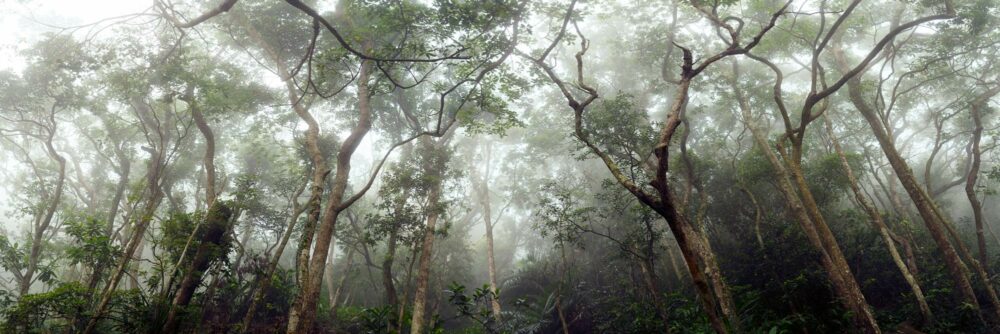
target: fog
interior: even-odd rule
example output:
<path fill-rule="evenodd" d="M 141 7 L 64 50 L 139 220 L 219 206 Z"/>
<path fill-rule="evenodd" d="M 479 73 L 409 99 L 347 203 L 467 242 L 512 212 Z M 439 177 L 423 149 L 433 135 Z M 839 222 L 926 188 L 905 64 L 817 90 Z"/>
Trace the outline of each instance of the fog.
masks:
<path fill-rule="evenodd" d="M 369 1 L 261 0 L 0 1 L 0 318 L 2 333 L 45 333 L 1000 333 L 998 189 L 1000 6 L 992 1 L 777 1 L 485 0 Z"/>

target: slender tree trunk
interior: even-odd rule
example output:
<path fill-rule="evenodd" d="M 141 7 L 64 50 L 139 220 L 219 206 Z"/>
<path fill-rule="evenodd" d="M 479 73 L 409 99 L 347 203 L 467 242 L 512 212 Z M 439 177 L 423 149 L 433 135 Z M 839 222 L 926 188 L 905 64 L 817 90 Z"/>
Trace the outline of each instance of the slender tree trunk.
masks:
<path fill-rule="evenodd" d="M 721 270 L 706 233 L 706 220 L 708 204 L 708 197 L 702 186 L 699 176 L 694 170 L 694 165 L 690 158 L 687 148 L 687 143 L 690 133 L 690 127 L 686 119 L 680 120 L 684 126 L 684 131 L 681 138 L 680 151 L 682 160 L 685 165 L 685 171 L 687 175 L 687 185 L 684 197 L 685 208 L 692 189 L 697 190 L 699 199 L 695 215 L 695 223 L 690 234 L 698 237 L 701 242 L 695 243 L 697 251 L 705 266 L 704 271 L 709 278 L 713 291 L 718 298 L 720 311 L 734 331 L 740 332 L 739 320 L 732 299 L 730 291 L 722 276 Z"/>
<path fill-rule="evenodd" d="M 45 240 L 45 233 L 47 232 L 60 203 L 65 182 L 66 166 L 66 159 L 57 152 L 53 144 L 54 137 L 56 133 L 56 125 L 53 111 L 50 118 L 51 122 L 47 137 L 45 141 L 45 146 L 50 157 L 58 163 L 58 174 L 53 192 L 48 205 L 44 212 L 44 216 L 34 227 L 31 245 L 27 267 L 20 283 L 20 297 L 28 294 L 41 257 L 42 246 Z"/>
<path fill-rule="evenodd" d="M 118 170 L 119 180 L 116 186 L 115 194 L 111 202 L 111 207 L 108 213 L 105 233 L 109 238 L 113 238 L 114 224 L 118 214 L 121 202 L 128 187 L 129 178 L 131 166 L 131 161 L 126 157 L 120 157 L 120 166 Z"/>
<path fill-rule="evenodd" d="M 215 188 L 216 179 L 215 160 L 215 137 L 212 129 L 208 124 L 203 114 L 194 101 L 193 92 L 194 86 L 188 86 L 186 97 L 186 101 L 191 112 L 196 125 L 205 140 L 205 152 L 203 158 L 203 167 L 205 171 L 205 189 L 206 207 L 212 208 L 217 196 Z"/>
<path fill-rule="evenodd" d="M 666 243 L 664 245 L 667 251 L 667 256 L 670 262 L 672 270 L 678 282 L 685 282 L 685 276 L 682 272 L 679 265 L 675 254 L 673 249 L 674 249 L 673 245 Z"/>
<path fill-rule="evenodd" d="M 280 78 L 284 81 L 288 100 L 297 116 L 307 124 L 307 128 L 305 132 L 305 146 L 312 164 L 312 170 L 310 198 L 306 205 L 307 216 L 303 226 L 302 233 L 296 253 L 296 275 L 299 293 L 294 299 L 288 315 L 288 327 L 289 333 L 296 333 L 300 325 L 301 314 L 304 300 L 312 300 L 314 304 L 316 296 L 304 296 L 311 284 L 309 280 L 310 274 L 310 260 L 309 253 L 316 235 L 316 226 L 321 214 L 321 203 L 326 176 L 329 172 L 325 158 L 319 146 L 319 124 L 312 115 L 301 102 L 298 90 L 292 80 L 292 76 L 276 50 L 262 37 L 258 31 L 241 16 L 237 14 L 232 14 L 233 19 L 246 30 L 249 37 L 262 48 L 274 64 Z M 248 313 L 246 317 L 252 317 L 253 313 Z M 315 315 L 315 308 L 310 312 Z M 324 266 L 321 261 L 320 267 Z M 336 218 L 335 214 L 331 217 Z"/>
<path fill-rule="evenodd" d="M 287 225 L 281 237 L 279 242 L 270 258 L 268 265 L 252 295 L 250 304 L 241 322 L 240 333 L 246 333 L 249 331 L 258 306 L 263 299 L 279 264 L 280 260 L 300 215 L 304 212 L 304 207 L 300 206 L 297 199 L 303 191 L 308 181 L 298 189 L 292 197 L 293 204 L 292 213 L 288 220 Z"/>
<path fill-rule="evenodd" d="M 670 333 L 669 326 L 670 322 L 667 308 L 663 300 L 662 293 L 659 288 L 657 276 L 653 264 L 653 259 L 650 257 L 645 257 L 638 260 L 643 280 L 647 290 L 650 294 L 651 299 L 659 317 L 663 324 L 665 333 Z"/>
<path fill-rule="evenodd" d="M 976 194 L 975 188 L 977 183 L 981 162 L 981 142 L 982 134 L 984 129 L 980 110 L 990 98 L 1000 92 L 1000 86 L 997 87 L 976 98 L 970 105 L 971 114 L 974 125 L 971 142 L 972 146 L 971 150 L 972 160 L 971 167 L 967 175 L 965 191 L 972 208 L 976 231 L 978 250 L 978 260 L 984 271 L 989 272 L 988 268 L 989 260 L 986 248 L 986 241 L 984 227 L 984 220 L 982 204 Z M 990 284 L 988 280 L 985 284 Z"/>
<path fill-rule="evenodd" d="M 387 251 L 382 263 L 382 281 L 385 291 L 386 305 L 393 307 L 398 304 L 398 298 L 395 286 L 393 281 L 394 277 L 392 270 L 392 266 L 394 265 L 394 259 L 396 255 L 396 251 L 398 240 L 398 230 L 393 229 L 390 233 L 387 243 Z"/>
<path fill-rule="evenodd" d="M 963 300 L 971 306 L 978 312 L 980 307 L 971 283 L 967 266 L 960 258 L 945 229 L 943 219 L 935 213 L 934 204 L 924 189 L 917 181 L 908 165 L 895 146 L 875 112 L 863 99 L 860 83 L 860 79 L 855 78 L 847 82 L 850 98 L 855 107 L 868 123 L 882 150 L 903 187 L 916 207 L 928 231 L 942 253 L 942 257 L 958 291 L 962 296 Z"/>
<path fill-rule="evenodd" d="M 336 319 L 338 315 L 336 311 L 340 304 L 339 302 L 343 293 L 345 285 L 354 264 L 355 248 L 351 247 L 346 256 L 346 260 L 344 274 L 336 285 L 336 289 L 331 286 L 330 303 L 331 319 Z"/>
<path fill-rule="evenodd" d="M 490 143 L 487 143 L 485 149 L 485 171 L 478 187 L 480 200 L 483 211 L 487 244 L 487 258 L 488 272 L 490 288 L 494 293 L 498 293 L 497 274 L 496 269 L 494 249 L 493 224 L 491 209 L 491 200 L 489 188 L 492 150 Z M 498 296 L 490 298 L 491 311 L 495 320 L 499 322 L 501 319 L 501 307 Z"/>
<path fill-rule="evenodd" d="M 135 227 L 122 252 L 121 259 L 112 275 L 103 289 L 100 301 L 96 306 L 93 315 L 82 334 L 88 334 L 92 333 L 98 322 L 103 316 L 113 294 L 136 252 L 143 240 L 146 231 L 153 218 L 154 213 L 162 201 L 164 194 L 161 189 L 161 181 L 167 162 L 167 145 L 171 139 L 170 132 L 162 132 L 157 130 L 156 143 L 150 143 L 155 148 L 146 148 L 151 156 L 147 170 L 146 180 L 147 192 L 147 200 Z M 154 111 L 139 98 L 133 98 L 131 104 L 136 110 L 144 127 L 152 129 L 167 128 L 152 116 Z"/>
<path fill-rule="evenodd" d="M 414 242 L 411 246 L 410 250 L 409 266 L 408 264 L 406 276 L 404 282 L 404 288 L 402 298 L 401 297 L 398 313 L 397 323 L 402 326 L 404 319 L 407 302 L 412 289 L 412 277 L 414 266 L 418 257 L 417 251 L 418 249 L 418 243 Z"/>
<path fill-rule="evenodd" d="M 925 323 L 929 325 L 935 320 L 926 300 L 921 287 L 917 279 L 904 262 L 899 252 L 896 247 L 890 232 L 881 215 L 876 208 L 863 194 L 856 177 L 838 140 L 833 132 L 831 122 L 828 116 L 824 116 L 824 124 L 828 135 L 839 159 L 842 167 L 847 177 L 851 188 L 856 200 L 869 217 L 873 226 L 879 233 L 887 247 L 893 261 L 909 286 L 912 293 L 913 293 Z"/>
<path fill-rule="evenodd" d="M 743 118 L 751 132 L 754 142 L 761 150 L 771 165 L 775 169 L 778 189 L 786 201 L 791 215 L 799 224 L 808 240 L 820 254 L 820 261 L 835 291 L 837 297 L 844 307 L 854 313 L 853 317 L 855 330 L 866 333 L 881 333 L 873 314 L 849 268 L 837 243 L 821 215 L 801 172 L 801 168 L 796 161 L 790 159 L 783 163 L 770 147 L 764 133 L 754 124 L 749 104 L 743 96 L 742 90 L 732 81 L 733 87 L 737 94 Z M 740 73 L 734 61 L 734 73 Z"/>

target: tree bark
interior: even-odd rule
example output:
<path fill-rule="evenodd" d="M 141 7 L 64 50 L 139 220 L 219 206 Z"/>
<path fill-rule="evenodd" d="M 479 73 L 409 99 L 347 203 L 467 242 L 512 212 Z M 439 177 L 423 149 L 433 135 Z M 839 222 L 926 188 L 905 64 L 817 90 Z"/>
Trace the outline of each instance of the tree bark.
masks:
<path fill-rule="evenodd" d="M 164 324 L 161 329 L 160 333 L 175 333 L 178 328 L 178 316 L 182 308 L 186 307 L 190 301 L 196 288 L 201 284 L 203 275 L 213 260 L 225 255 L 226 251 L 217 249 L 222 243 L 226 233 L 229 228 L 232 211 L 227 206 L 220 204 L 213 204 L 209 209 L 201 235 L 199 245 L 195 253 L 178 290 L 173 299 Z"/>
<path fill-rule="evenodd" d="M 855 199 L 867 214 L 873 226 L 879 233 L 888 250 L 893 261 L 909 286 L 916 300 L 925 324 L 933 324 L 934 318 L 916 276 L 910 271 L 896 247 L 888 227 L 885 223 L 881 214 L 873 204 L 863 194 L 857 179 L 837 138 L 833 132 L 831 122 L 828 116 L 824 116 L 824 126 L 847 177 Z"/>
<path fill-rule="evenodd" d="M 428 192 L 427 205 L 430 211 L 427 216 L 419 259 L 411 322 L 411 334 L 422 334 L 425 330 L 426 306 L 433 248 L 435 236 L 436 223 L 440 215 L 439 203 L 441 190 L 441 176 L 436 167 L 428 162 L 423 168 L 426 176 L 435 180 Z M 428 154 L 432 154 L 440 149 L 432 139 L 427 137 L 421 137 L 420 142 Z"/>
<path fill-rule="evenodd" d="M 898 179 L 916 207 L 928 231 L 942 253 L 945 264 L 963 300 L 979 312 L 980 306 L 969 278 L 969 269 L 959 256 L 954 246 L 947 236 L 944 218 L 936 213 L 935 205 L 923 187 L 919 184 L 905 160 L 898 151 L 877 114 L 864 99 L 859 78 L 855 78 L 848 81 L 847 85 L 850 99 L 852 103 L 868 124 L 890 164 Z M 843 55 L 839 52 L 833 52 L 839 63 L 843 63 Z"/>
<path fill-rule="evenodd" d="M 103 316 L 107 306 L 113 294 L 136 252 L 143 240 L 145 232 L 152 220 L 155 212 L 162 201 L 164 195 L 161 189 L 161 181 L 167 162 L 167 145 L 171 139 L 170 133 L 156 130 L 157 135 L 154 142 L 150 143 L 154 148 L 144 148 L 151 155 L 146 174 L 147 197 L 146 204 L 142 211 L 134 229 L 123 250 L 121 258 L 116 269 L 103 289 L 100 301 L 96 306 L 93 315 L 82 333 L 87 334 L 92 333 L 98 322 Z M 156 129 L 167 128 L 152 116 L 153 110 L 138 98 L 132 98 L 131 105 L 135 108 L 143 126 L 149 129 Z"/>
<path fill-rule="evenodd" d="M 315 238 L 315 246 L 309 261 L 309 267 L 308 276 L 293 309 L 289 314 L 288 333 L 308 333 L 312 328 L 317 310 L 317 304 L 326 262 L 337 219 L 340 213 L 347 208 L 341 207 L 348 184 L 351 167 L 351 159 L 361 141 L 370 130 L 372 123 L 369 96 L 368 82 L 372 64 L 370 60 L 362 60 L 357 82 L 357 89 L 359 116 L 358 122 L 344 141 L 337 156 L 336 172 L 326 205 L 324 214 Z M 295 309 L 295 305 L 301 305 Z"/>
<path fill-rule="evenodd" d="M 53 141 L 56 133 L 55 112 L 55 106 L 49 115 L 50 123 L 47 129 L 48 135 L 45 140 L 45 145 L 48 155 L 58 163 L 58 175 L 56 181 L 55 188 L 52 193 L 50 200 L 42 218 L 34 227 L 30 251 L 27 266 L 20 282 L 20 297 L 28 294 L 41 258 L 41 252 L 45 234 L 50 226 L 61 199 L 65 182 L 66 166 L 66 159 L 57 152 L 53 144 Z"/>
<path fill-rule="evenodd" d="M 492 151 L 490 142 L 485 145 L 485 171 L 479 183 L 479 196 L 483 211 L 487 244 L 487 259 L 489 282 L 490 288 L 494 294 L 498 294 L 497 274 L 496 269 L 494 249 L 493 224 L 491 209 L 491 200 L 489 187 Z M 491 310 L 495 320 L 499 322 L 501 319 L 501 306 L 499 302 L 498 295 L 490 297 Z"/>
<path fill-rule="evenodd" d="M 974 126 L 971 140 L 972 146 L 972 162 L 966 180 L 965 191 L 972 208 L 976 231 L 978 250 L 978 260 L 984 271 L 989 272 L 988 267 L 989 260 L 986 248 L 986 243 L 984 227 L 984 218 L 982 204 L 978 198 L 975 189 L 977 182 L 980 169 L 982 152 L 981 147 L 981 139 L 984 128 L 982 122 L 981 109 L 991 97 L 1000 93 L 1000 85 L 995 88 L 986 92 L 978 97 L 970 103 L 970 110 Z"/>

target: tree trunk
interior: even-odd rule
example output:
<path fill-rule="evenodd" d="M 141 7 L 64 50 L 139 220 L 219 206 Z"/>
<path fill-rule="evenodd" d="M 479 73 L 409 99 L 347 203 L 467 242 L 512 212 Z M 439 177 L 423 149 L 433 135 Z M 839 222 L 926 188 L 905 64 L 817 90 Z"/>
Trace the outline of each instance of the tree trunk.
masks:
<path fill-rule="evenodd" d="M 648 257 L 639 259 L 638 261 L 645 286 L 650 295 L 653 304 L 656 309 L 658 315 L 663 324 L 665 333 L 670 333 L 669 326 L 669 318 L 668 311 L 664 302 L 662 294 L 659 289 L 657 276 L 653 264 L 652 258 Z"/>
<path fill-rule="evenodd" d="M 402 326 L 404 319 L 406 306 L 412 289 L 412 285 L 411 283 L 414 266 L 418 257 L 417 251 L 419 243 L 415 242 L 410 246 L 410 257 L 404 282 L 404 286 L 402 298 L 401 297 L 398 313 L 397 323 Z"/>
<path fill-rule="evenodd" d="M 696 211 L 694 215 L 696 221 L 690 234 L 698 236 L 700 242 L 696 243 L 698 253 L 705 266 L 705 273 L 709 278 L 714 292 L 718 299 L 721 313 L 729 322 L 729 324 L 734 331 L 740 332 L 739 320 L 732 299 L 730 291 L 722 276 L 721 270 L 706 232 L 706 220 L 708 204 L 708 197 L 702 186 L 699 176 L 694 170 L 694 165 L 690 158 L 687 148 L 687 142 L 691 131 L 686 119 L 680 120 L 684 126 L 684 131 L 681 139 L 680 148 L 681 157 L 684 164 L 687 177 L 687 184 L 682 207 L 687 208 L 687 204 L 692 189 L 697 190 L 699 199 Z"/>
<path fill-rule="evenodd" d="M 152 148 L 144 148 L 151 155 L 146 176 L 147 193 L 148 198 L 134 229 L 125 246 L 116 269 L 103 289 L 101 298 L 94 311 L 93 315 L 82 334 L 91 334 L 102 316 L 113 294 L 136 252 L 143 240 L 145 232 L 152 220 L 155 212 L 165 196 L 161 190 L 161 181 L 167 162 L 167 145 L 171 139 L 170 133 L 157 131 L 158 135 L 155 142 L 151 142 Z M 139 98 L 132 98 L 131 105 L 135 108 L 144 127 L 151 128 L 170 128 L 153 117 L 153 110 Z"/>
<path fill-rule="evenodd" d="M 292 79 L 292 74 L 288 70 L 277 51 L 262 37 L 256 29 L 237 13 L 232 13 L 233 20 L 245 29 L 249 37 L 262 48 L 274 64 L 280 78 L 285 84 L 287 98 L 297 116 L 307 124 L 307 128 L 305 132 L 305 146 L 312 164 L 312 172 L 310 192 L 310 198 L 306 205 L 307 216 L 303 226 L 302 233 L 296 253 L 296 281 L 299 288 L 299 293 L 294 299 L 288 315 L 289 333 L 300 326 L 299 322 L 301 317 L 302 301 L 309 299 L 315 301 L 316 296 L 308 297 L 303 295 L 310 284 L 310 259 L 309 254 L 316 232 L 316 226 L 321 214 L 321 203 L 326 176 L 330 172 L 327 167 L 326 160 L 319 146 L 319 124 L 301 102 L 298 90 Z M 246 317 L 252 317 L 253 313 L 248 313 Z M 314 309 L 311 314 L 316 314 Z M 320 267 L 324 266 L 321 261 Z M 326 257 L 324 253 L 324 263 Z"/>
<path fill-rule="evenodd" d="M 878 231 L 890 254 L 893 261 L 909 286 L 912 293 L 913 293 L 925 323 L 929 325 L 934 321 L 933 315 L 926 300 L 921 287 L 917 279 L 904 262 L 899 252 L 896 247 L 890 232 L 881 215 L 873 204 L 864 195 L 842 148 L 837 138 L 833 132 L 831 122 L 828 116 L 824 116 L 824 123 L 826 131 L 839 158 L 842 167 L 848 179 L 851 188 L 856 200 L 869 217 L 874 228 Z"/>
<path fill-rule="evenodd" d="M 309 269 L 306 284 L 296 299 L 293 309 L 289 314 L 288 333 L 306 333 L 311 332 L 317 310 L 317 305 L 326 261 L 338 216 L 346 207 L 341 207 L 348 184 L 351 167 L 351 159 L 361 141 L 369 131 L 372 125 L 371 112 L 369 105 L 369 96 L 368 81 L 372 66 L 371 61 L 363 59 L 357 81 L 357 90 L 359 114 L 358 122 L 344 141 L 337 156 L 336 172 L 319 229 L 315 238 L 315 246 L 309 261 Z M 301 305 L 296 311 L 295 305 Z"/>
<path fill-rule="evenodd" d="M 298 189 L 292 197 L 293 204 L 292 213 L 288 220 L 286 228 L 281 237 L 279 242 L 270 258 L 268 265 L 252 295 L 250 304 L 241 322 L 240 333 L 247 333 L 254 317 L 259 304 L 263 299 L 280 260 L 300 215 L 304 212 L 304 207 L 300 206 L 297 199 L 301 194 L 308 183 L 308 181 Z"/>
<path fill-rule="evenodd" d="M 45 146 L 50 157 L 58 163 L 58 175 L 56 181 L 55 188 L 50 199 L 50 202 L 45 210 L 43 218 L 38 222 L 34 228 L 28 262 L 19 287 L 20 297 L 28 294 L 41 257 L 41 252 L 45 234 L 49 227 L 58 208 L 62 195 L 65 182 L 66 164 L 66 159 L 59 154 L 54 147 L 53 142 L 56 132 L 54 112 L 50 115 L 51 122 L 47 137 L 45 141 Z"/>
<path fill-rule="evenodd" d="M 788 160 L 784 163 L 772 150 L 766 139 L 766 135 L 753 122 L 750 106 L 734 80 L 731 84 L 736 92 L 739 106 L 744 120 L 751 133 L 754 141 L 776 172 L 778 189 L 786 201 L 791 215 L 799 224 L 805 235 L 816 251 L 820 252 L 820 261 L 834 289 L 836 295 L 843 306 L 853 313 L 855 331 L 866 333 L 881 333 L 873 314 L 847 264 L 837 242 L 823 219 L 801 172 L 801 168 L 796 161 Z M 739 74 L 737 64 L 733 62 L 734 72 Z"/>
<path fill-rule="evenodd" d="M 436 223 L 440 215 L 439 203 L 441 188 L 440 176 L 434 165 L 424 165 L 424 171 L 428 176 L 436 180 L 429 190 L 427 204 L 430 209 L 427 217 L 419 260 L 411 322 L 411 334 L 421 334 L 425 331 L 426 301 L 429 282 Z M 426 150 L 433 152 L 439 149 L 432 139 L 421 136 L 420 141 Z"/>
<path fill-rule="evenodd" d="M 916 207 L 927 229 L 941 252 L 946 266 L 956 286 L 956 290 L 962 295 L 963 300 L 971 306 L 978 312 L 980 307 L 969 277 L 969 270 L 959 256 L 954 246 L 946 234 L 943 218 L 935 214 L 934 204 L 924 189 L 917 181 L 908 165 L 896 148 L 875 111 L 864 101 L 859 79 L 856 78 L 848 81 L 847 85 L 851 101 L 867 122 L 900 182 Z"/>
<path fill-rule="evenodd" d="M 491 296 L 490 300 L 491 310 L 494 318 L 498 323 L 501 319 L 501 307 L 498 297 L 498 288 L 494 249 L 493 224 L 491 209 L 491 200 L 489 187 L 491 163 L 491 144 L 487 143 L 485 149 L 485 171 L 482 178 L 479 183 L 479 196 L 483 211 L 487 244 L 487 259 L 489 282 L 490 288 L 496 296 Z"/>
<path fill-rule="evenodd" d="M 343 293 L 345 285 L 353 265 L 354 261 L 355 249 L 351 247 L 346 256 L 346 260 L 344 274 L 336 285 L 335 289 L 331 286 L 332 291 L 330 295 L 330 303 L 331 319 L 336 319 L 337 315 L 336 309 L 340 305 L 339 302 Z"/>
<path fill-rule="evenodd" d="M 971 140 L 972 146 L 972 163 L 966 179 L 965 191 L 972 208 L 976 231 L 978 250 L 978 260 L 984 271 L 989 272 L 988 267 L 989 260 L 986 248 L 986 243 L 984 227 L 984 220 L 982 204 L 978 198 L 975 190 L 981 163 L 981 140 L 984 127 L 983 127 L 980 108 L 982 108 L 990 98 L 1000 92 L 1000 86 L 997 87 L 976 98 L 970 105 L 971 114 L 974 126 Z M 985 284 L 990 284 L 988 280 Z"/>
<path fill-rule="evenodd" d="M 195 290 L 201 283 L 203 275 L 213 260 L 225 255 L 225 250 L 217 249 L 222 243 L 229 226 L 232 212 L 227 206 L 220 204 L 214 204 L 209 208 L 209 212 L 205 219 L 205 223 L 201 233 L 199 245 L 177 292 L 175 295 L 167 315 L 166 320 L 160 332 L 165 333 L 175 333 L 178 328 L 178 315 L 189 303 Z"/>

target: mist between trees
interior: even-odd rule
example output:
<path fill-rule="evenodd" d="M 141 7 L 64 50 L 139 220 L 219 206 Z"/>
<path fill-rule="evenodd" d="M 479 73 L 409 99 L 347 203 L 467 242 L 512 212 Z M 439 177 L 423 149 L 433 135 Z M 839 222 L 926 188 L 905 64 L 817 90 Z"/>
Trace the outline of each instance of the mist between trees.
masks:
<path fill-rule="evenodd" d="M 1000 64 L 1000 4 L 994 1 L 658 0 L 424 0 L 374 1 L 156 0 L 123 14 L 132 4 L 110 1 L 86 6 L 26 0 L 0 2 L 0 28 L 6 36 L 0 74 L 0 224 L 0 329 L 12 333 L 1000 333 L 998 190 L 1000 183 Z"/>

